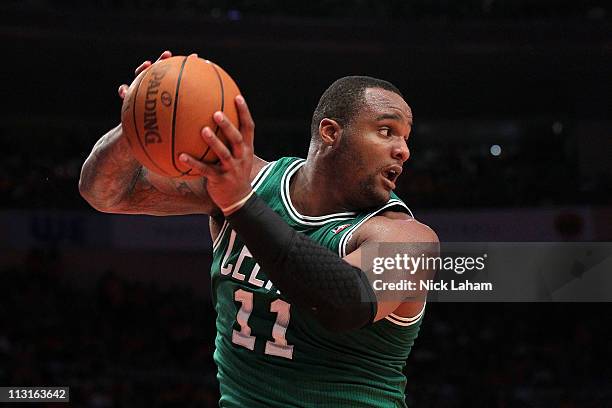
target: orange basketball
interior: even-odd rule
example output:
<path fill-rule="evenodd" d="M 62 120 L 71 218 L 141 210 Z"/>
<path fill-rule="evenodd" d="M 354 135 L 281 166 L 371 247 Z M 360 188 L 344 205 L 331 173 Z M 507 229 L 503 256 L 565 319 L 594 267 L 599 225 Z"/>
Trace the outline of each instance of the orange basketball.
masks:
<path fill-rule="evenodd" d="M 212 114 L 217 111 L 223 111 L 234 125 L 238 125 L 238 117 L 234 99 L 240 92 L 232 78 L 220 67 L 212 62 L 193 56 L 177 56 L 159 61 L 140 74 L 130 86 L 124 99 L 121 118 L 123 131 L 127 138 L 136 159 L 149 170 L 168 177 L 190 177 L 191 168 L 177 158 L 182 153 L 188 153 L 204 162 L 214 162 L 218 159 L 201 137 L 201 130 L 207 125 L 225 142 L 223 134 L 213 120 Z"/>

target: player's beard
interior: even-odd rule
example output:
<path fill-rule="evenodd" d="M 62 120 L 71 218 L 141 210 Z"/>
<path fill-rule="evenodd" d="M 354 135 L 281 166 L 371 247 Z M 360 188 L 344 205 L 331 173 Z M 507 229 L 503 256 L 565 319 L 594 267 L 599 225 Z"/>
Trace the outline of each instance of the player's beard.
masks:
<path fill-rule="evenodd" d="M 380 169 L 377 172 L 368 176 L 364 179 L 360 180 L 360 188 L 363 199 L 365 203 L 370 203 L 364 208 L 373 207 L 377 207 L 382 205 L 386 203 L 390 197 L 389 193 L 385 190 L 383 190 L 379 185 L 381 181 L 377 179 L 380 177 Z"/>
<path fill-rule="evenodd" d="M 363 165 L 369 161 L 366 153 L 358 150 L 350 143 L 350 139 L 361 136 L 357 134 L 352 134 L 350 131 L 345 134 L 340 143 L 336 159 L 335 158 L 342 175 L 342 182 L 341 187 L 347 189 L 350 195 L 349 201 L 351 209 L 358 210 L 380 206 L 386 203 L 390 197 L 389 192 L 381 187 L 379 178 L 382 173 L 383 165 L 373 170 Z"/>

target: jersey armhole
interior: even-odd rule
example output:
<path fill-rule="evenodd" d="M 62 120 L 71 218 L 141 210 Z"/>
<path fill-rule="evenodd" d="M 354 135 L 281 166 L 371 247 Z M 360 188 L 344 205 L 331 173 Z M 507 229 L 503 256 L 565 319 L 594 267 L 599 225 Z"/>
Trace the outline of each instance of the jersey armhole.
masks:
<path fill-rule="evenodd" d="M 407 207 L 405 203 L 397 199 L 391 199 L 383 206 L 365 216 L 365 217 L 352 227 L 347 229 L 340 240 L 338 247 L 338 253 L 341 258 L 343 258 L 347 255 L 346 252 L 346 246 L 355 231 L 368 220 L 384 211 L 396 206 L 400 206 L 408 214 L 413 218 L 415 218 L 411 210 Z"/>
<path fill-rule="evenodd" d="M 364 217 L 364 218 L 352 227 L 347 230 L 339 242 L 338 252 L 340 257 L 342 258 L 346 256 L 346 246 L 355 231 L 369 219 L 393 207 L 402 207 L 408 215 L 414 218 L 412 211 L 400 200 L 393 198 L 382 207 Z M 424 313 L 426 302 L 424 302 L 423 306 L 419 313 L 412 317 L 404 317 L 391 313 L 383 318 L 391 323 L 398 326 L 405 327 L 414 325 L 421 319 Z"/>

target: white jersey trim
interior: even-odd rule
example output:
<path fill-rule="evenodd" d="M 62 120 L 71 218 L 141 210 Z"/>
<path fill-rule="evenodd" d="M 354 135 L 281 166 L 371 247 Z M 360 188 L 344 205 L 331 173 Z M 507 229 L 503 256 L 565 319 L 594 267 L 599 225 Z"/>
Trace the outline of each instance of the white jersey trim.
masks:
<path fill-rule="evenodd" d="M 385 319 L 394 324 L 400 326 L 405 327 L 413 325 L 417 323 L 423 316 L 426 306 L 426 302 L 424 302 L 423 306 L 420 312 L 416 315 L 412 317 L 405 317 L 397 315 L 392 313 L 385 317 Z"/>
<path fill-rule="evenodd" d="M 391 199 L 383 206 L 371 213 L 366 216 L 359 222 L 347 230 L 341 239 L 339 243 L 338 252 L 340 257 L 343 258 L 346 254 L 346 246 L 355 231 L 365 222 L 374 216 L 378 214 L 384 210 L 390 207 L 398 205 L 403 207 L 409 212 L 410 216 L 414 218 L 414 217 L 410 209 L 401 201 L 396 198 Z"/>
<path fill-rule="evenodd" d="M 252 188 L 256 191 L 260 187 L 262 183 L 267 177 L 272 169 L 273 165 L 277 161 L 273 161 L 266 164 L 257 174 L 251 183 Z M 229 225 L 226 219 L 224 222 L 219 233 L 217 237 L 213 242 L 212 249 L 213 247 L 213 253 L 217 248 Z"/>
<path fill-rule="evenodd" d="M 229 225 L 226 220 L 225 220 L 220 231 L 219 232 L 216 239 L 213 242 L 212 249 L 213 247 L 213 252 L 216 250 L 219 244 Z"/>
<path fill-rule="evenodd" d="M 261 184 L 267 177 L 273 166 L 276 162 L 277 161 L 273 161 L 268 163 L 260 170 L 251 183 L 252 188 L 256 191 Z"/>
<path fill-rule="evenodd" d="M 296 223 L 308 226 L 321 226 L 332 221 L 351 220 L 358 214 L 355 212 L 346 212 L 329 214 L 321 216 L 309 216 L 300 214 L 294 206 L 290 197 L 290 179 L 305 163 L 305 159 L 299 159 L 289 165 L 281 179 L 281 196 L 282 202 L 290 218 Z"/>

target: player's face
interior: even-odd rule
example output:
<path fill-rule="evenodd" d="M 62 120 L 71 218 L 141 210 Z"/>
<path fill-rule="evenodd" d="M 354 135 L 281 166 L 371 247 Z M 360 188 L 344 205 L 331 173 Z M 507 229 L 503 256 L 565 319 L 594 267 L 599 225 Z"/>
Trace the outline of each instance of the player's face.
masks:
<path fill-rule="evenodd" d="M 402 171 L 403 164 L 409 157 L 409 151 L 407 143 L 412 127 L 412 111 L 402 97 L 393 92 L 378 88 L 368 88 L 365 92 L 365 104 L 346 129 L 341 141 L 341 153 L 347 160 L 346 164 L 350 174 L 350 178 L 347 183 L 355 200 L 355 205 L 361 207 L 370 207 L 384 204 L 390 197 L 391 192 L 396 186 L 396 182 Z"/>

